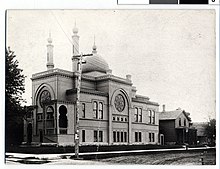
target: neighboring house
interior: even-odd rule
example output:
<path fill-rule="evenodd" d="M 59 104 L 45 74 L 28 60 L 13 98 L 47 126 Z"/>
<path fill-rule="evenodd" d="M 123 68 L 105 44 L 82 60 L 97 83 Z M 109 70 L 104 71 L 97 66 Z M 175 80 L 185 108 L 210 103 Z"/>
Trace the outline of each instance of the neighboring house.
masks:
<path fill-rule="evenodd" d="M 205 126 L 208 125 L 208 122 L 195 122 L 194 121 L 193 126 L 197 131 L 197 144 L 208 144 L 208 138 L 206 133 L 205 132 Z"/>
<path fill-rule="evenodd" d="M 85 58 L 86 62 L 82 67 L 81 87 L 80 96 L 79 135 L 76 135 L 75 127 L 76 121 L 76 104 L 78 69 L 79 42 L 78 29 L 74 27 L 72 36 L 73 42 L 73 48 L 72 67 L 72 71 L 58 69 L 54 69 L 53 58 L 53 48 L 51 36 L 48 38 L 47 53 L 47 70 L 42 72 L 38 73 L 32 75 L 32 106 L 34 109 L 32 115 L 25 121 L 24 132 L 24 140 L 28 143 L 34 142 L 39 143 L 54 143 L 60 145 L 75 145 L 75 138 L 79 138 L 79 143 L 82 145 L 101 144 L 105 145 L 120 144 L 158 144 L 159 126 L 159 122 L 158 103 L 150 101 L 148 97 L 136 94 L 136 89 L 133 85 L 130 74 L 123 78 L 114 76 L 106 61 L 97 53 L 97 48 L 94 43 L 92 50 L 93 56 L 89 56 Z M 66 58 L 60 58 L 61 61 Z M 71 62 L 71 57 L 68 58 Z"/>
<path fill-rule="evenodd" d="M 163 105 L 163 111 L 159 113 L 159 129 L 160 133 L 161 143 L 168 144 L 196 144 L 196 130 L 190 126 L 193 124 L 191 123 L 191 119 L 189 116 L 190 114 L 179 108 L 173 111 L 165 111 L 165 105 Z"/>

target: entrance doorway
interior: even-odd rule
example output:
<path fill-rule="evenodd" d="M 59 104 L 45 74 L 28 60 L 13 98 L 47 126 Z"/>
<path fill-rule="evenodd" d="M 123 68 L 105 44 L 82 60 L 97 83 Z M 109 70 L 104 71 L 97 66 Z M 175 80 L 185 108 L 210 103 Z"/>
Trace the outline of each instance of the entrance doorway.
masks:
<path fill-rule="evenodd" d="M 27 143 L 30 144 L 31 144 L 32 140 L 32 125 L 30 122 L 27 127 Z"/>
<path fill-rule="evenodd" d="M 162 134 L 160 134 L 160 145 L 164 145 L 164 135 Z"/>
<path fill-rule="evenodd" d="M 43 141 L 43 131 L 41 130 L 39 130 L 40 139 L 40 143 L 44 142 Z"/>

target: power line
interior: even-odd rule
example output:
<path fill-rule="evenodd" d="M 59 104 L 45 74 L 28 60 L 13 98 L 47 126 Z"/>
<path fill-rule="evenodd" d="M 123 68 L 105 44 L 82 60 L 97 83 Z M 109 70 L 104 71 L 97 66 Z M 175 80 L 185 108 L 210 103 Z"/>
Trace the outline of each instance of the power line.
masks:
<path fill-rule="evenodd" d="M 69 37 L 64 30 L 59 22 L 57 18 L 53 12 L 52 10 L 51 13 L 55 19 L 57 23 L 66 37 L 71 44 L 74 45 L 72 41 L 71 41 Z M 101 68 L 102 70 L 102 67 L 96 65 L 88 62 L 85 62 L 92 65 L 98 68 Z M 78 50 L 77 52 L 79 52 Z"/>
<path fill-rule="evenodd" d="M 53 12 L 52 10 L 51 12 L 52 16 L 53 16 L 58 24 L 62 31 L 65 35 L 66 37 L 72 45 L 74 45 L 71 40 L 62 27 L 57 18 Z M 78 51 L 77 51 L 78 53 L 80 52 Z M 77 50 L 77 49 L 76 48 L 76 50 Z"/>

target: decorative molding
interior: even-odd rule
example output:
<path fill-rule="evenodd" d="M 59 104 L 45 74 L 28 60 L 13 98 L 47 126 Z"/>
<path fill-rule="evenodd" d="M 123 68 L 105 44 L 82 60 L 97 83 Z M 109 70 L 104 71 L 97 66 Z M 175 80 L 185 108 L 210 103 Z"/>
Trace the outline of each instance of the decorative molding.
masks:
<path fill-rule="evenodd" d="M 126 79 L 112 75 L 111 75 L 107 74 L 109 75 L 99 76 L 101 77 L 96 77 L 96 80 L 99 81 L 103 81 L 108 80 L 121 83 L 131 86 L 132 86 L 133 83 L 130 81 Z"/>
<path fill-rule="evenodd" d="M 140 122 L 132 122 L 132 124 L 144 125 L 153 126 L 160 126 L 157 124 L 153 124 Z"/>
<path fill-rule="evenodd" d="M 92 90 L 81 88 L 80 93 L 91 94 L 96 95 L 103 96 L 107 97 L 108 95 L 109 94 L 104 92 L 93 90 Z M 77 90 L 76 92 L 76 89 L 68 89 L 70 90 L 66 90 L 66 93 L 67 95 L 76 94 Z"/>
<path fill-rule="evenodd" d="M 71 104 L 72 104 L 72 105 L 76 103 L 74 102 L 61 100 L 56 100 L 56 103 Z"/>
<path fill-rule="evenodd" d="M 58 69 L 53 69 L 38 73 L 32 75 L 31 81 L 32 80 L 36 80 L 42 78 L 46 78 L 52 76 L 58 75 L 63 76 L 68 78 L 72 78 L 73 76 L 73 72 L 65 70 L 60 69 L 56 68 Z"/>
<path fill-rule="evenodd" d="M 145 104 L 152 105 L 159 106 L 159 104 L 155 102 L 147 101 L 140 100 L 136 98 L 132 98 L 132 102 L 144 103 Z"/>
<path fill-rule="evenodd" d="M 118 113 L 119 114 L 112 113 L 112 116 L 121 116 L 128 117 L 129 115 L 122 114 Z"/>
<path fill-rule="evenodd" d="M 53 69 L 45 71 L 39 73 L 33 74 L 31 80 L 35 80 L 45 78 L 52 76 L 60 75 L 61 76 L 69 78 L 77 77 L 78 75 L 78 73 L 77 72 L 73 72 L 56 68 L 57 69 Z M 103 76 L 95 77 L 87 75 L 82 74 L 82 80 L 97 81 L 109 80 L 122 83 L 128 85 L 132 85 L 132 82 L 130 80 L 123 78 L 112 75 L 111 74 L 107 74 Z"/>
<path fill-rule="evenodd" d="M 80 117 L 79 120 L 86 121 L 86 120 L 91 121 L 95 121 L 104 122 L 108 122 L 108 120 L 99 119 L 91 118 L 92 119 L 88 118 L 84 118 Z"/>

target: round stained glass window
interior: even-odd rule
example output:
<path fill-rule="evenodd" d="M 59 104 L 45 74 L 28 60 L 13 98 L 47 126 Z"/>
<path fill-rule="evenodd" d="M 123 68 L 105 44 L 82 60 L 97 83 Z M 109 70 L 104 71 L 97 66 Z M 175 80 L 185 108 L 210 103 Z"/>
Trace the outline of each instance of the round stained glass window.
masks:
<path fill-rule="evenodd" d="M 116 109 L 120 112 L 122 112 L 124 110 L 125 106 L 125 101 L 124 97 L 120 94 L 118 94 L 115 98 L 114 104 Z"/>
<path fill-rule="evenodd" d="M 49 91 L 45 90 L 41 93 L 40 98 L 40 104 L 42 108 L 43 106 L 43 104 L 49 102 L 51 100 L 51 96 Z"/>

